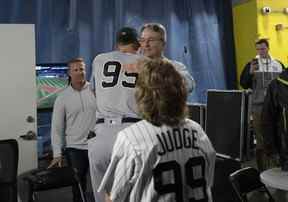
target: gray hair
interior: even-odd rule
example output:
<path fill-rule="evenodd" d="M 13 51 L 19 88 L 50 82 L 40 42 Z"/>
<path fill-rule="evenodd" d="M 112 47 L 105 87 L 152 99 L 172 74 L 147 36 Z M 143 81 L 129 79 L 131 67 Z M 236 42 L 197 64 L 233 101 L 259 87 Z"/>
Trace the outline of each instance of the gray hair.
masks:
<path fill-rule="evenodd" d="M 167 39 L 167 36 L 166 29 L 162 24 L 158 23 L 147 23 L 143 25 L 140 30 L 141 34 L 144 30 L 144 29 L 148 29 L 158 33 L 161 35 L 161 40 L 166 43 Z"/>

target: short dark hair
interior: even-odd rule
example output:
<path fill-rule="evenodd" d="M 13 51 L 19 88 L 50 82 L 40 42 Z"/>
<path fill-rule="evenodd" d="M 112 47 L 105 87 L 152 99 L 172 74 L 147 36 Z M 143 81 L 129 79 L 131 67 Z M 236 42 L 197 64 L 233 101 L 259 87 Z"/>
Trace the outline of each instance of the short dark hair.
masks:
<path fill-rule="evenodd" d="M 157 126 L 166 125 L 172 126 L 176 126 L 182 123 L 187 114 L 187 107 L 186 103 L 187 97 L 187 92 L 185 82 L 183 78 L 180 74 L 170 62 L 166 59 L 156 59 L 154 60 L 146 60 L 140 64 L 141 69 L 136 83 L 136 91 L 135 96 L 138 108 L 139 111 L 143 118 Z"/>
<path fill-rule="evenodd" d="M 267 47 L 269 48 L 269 44 L 268 39 L 264 38 L 260 38 L 262 39 L 258 39 L 255 43 L 255 45 L 258 45 L 264 43 L 266 46 Z"/>
<path fill-rule="evenodd" d="M 81 57 L 76 57 L 78 58 L 74 58 L 70 60 L 67 62 L 67 65 L 70 69 L 71 64 L 78 63 L 79 62 L 83 62 L 84 64 L 84 59 Z"/>
<path fill-rule="evenodd" d="M 116 37 L 116 43 L 121 45 L 125 45 L 134 44 L 141 46 L 140 45 L 138 41 L 138 35 L 137 30 L 131 27 L 123 27 L 117 32 Z"/>

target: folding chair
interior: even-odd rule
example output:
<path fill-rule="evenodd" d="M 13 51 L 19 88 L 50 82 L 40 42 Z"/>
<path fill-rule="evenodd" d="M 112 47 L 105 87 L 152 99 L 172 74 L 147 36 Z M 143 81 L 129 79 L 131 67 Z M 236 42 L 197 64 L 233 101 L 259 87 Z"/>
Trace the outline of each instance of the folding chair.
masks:
<path fill-rule="evenodd" d="M 269 201 L 270 202 L 275 202 L 271 194 L 265 185 L 261 182 L 260 178 L 260 174 L 258 170 L 254 168 L 250 167 L 247 167 L 240 169 L 232 173 L 229 178 L 236 193 L 240 200 L 240 201 L 244 202 L 248 202 L 247 198 L 247 194 L 254 191 L 259 190 L 260 190 L 267 194 Z"/>
<path fill-rule="evenodd" d="M 0 140 L 0 194 L 1 202 L 17 202 L 17 180 L 18 160 L 19 156 L 18 145 L 17 141 L 14 139 L 10 139 L 8 140 Z"/>
<path fill-rule="evenodd" d="M 34 202 L 35 200 L 35 193 L 40 191 L 44 191 L 54 189 L 65 187 L 69 186 L 78 185 L 79 190 L 81 195 L 82 202 L 85 202 L 85 199 L 82 187 L 79 179 L 77 175 L 77 171 L 70 167 L 55 167 L 57 168 L 41 169 L 37 169 L 29 172 L 31 173 L 23 179 L 28 182 L 29 186 L 29 191 L 28 195 L 29 197 L 28 201 L 30 202 Z"/>

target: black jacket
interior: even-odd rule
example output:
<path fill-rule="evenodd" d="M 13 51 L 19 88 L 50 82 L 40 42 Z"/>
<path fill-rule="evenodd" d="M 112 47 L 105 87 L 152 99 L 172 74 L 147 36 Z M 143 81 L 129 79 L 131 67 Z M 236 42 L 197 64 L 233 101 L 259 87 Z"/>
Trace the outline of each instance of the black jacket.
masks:
<path fill-rule="evenodd" d="M 250 70 L 251 61 L 247 63 L 241 73 L 240 78 L 240 84 L 242 88 L 247 89 L 249 89 L 247 88 L 253 89 L 253 75 L 249 74 Z M 279 60 L 275 60 L 281 64 L 282 68 L 285 69 L 285 67 L 282 62 L 279 61 Z"/>
<path fill-rule="evenodd" d="M 245 89 L 249 88 L 252 89 L 252 95 L 251 99 L 252 103 L 252 111 L 257 111 L 261 111 L 264 100 L 266 94 L 266 90 L 268 86 L 273 79 L 277 78 L 282 71 L 284 66 L 281 62 L 275 59 L 271 59 L 269 63 L 269 67 L 262 64 L 261 69 L 259 65 L 257 70 L 252 74 L 251 75 L 250 70 L 251 62 L 247 63 L 244 68 L 241 74 L 240 78 L 240 82 L 241 86 Z M 258 106 L 258 110 L 256 109 L 257 105 Z M 259 58 L 258 60 L 260 65 L 260 63 Z"/>
<path fill-rule="evenodd" d="M 264 143 L 267 150 L 272 153 L 279 153 L 281 166 L 288 170 L 288 129 L 287 131 L 288 123 L 288 69 L 285 69 L 279 76 L 279 77 L 275 79 L 269 84 L 264 102 L 262 114 L 263 134 L 264 139 Z"/>

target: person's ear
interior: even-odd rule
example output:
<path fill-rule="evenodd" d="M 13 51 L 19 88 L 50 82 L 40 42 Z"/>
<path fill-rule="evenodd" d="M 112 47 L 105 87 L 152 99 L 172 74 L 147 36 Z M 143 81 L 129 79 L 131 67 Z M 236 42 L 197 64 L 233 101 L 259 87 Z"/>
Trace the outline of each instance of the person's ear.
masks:
<path fill-rule="evenodd" d="M 166 44 L 166 42 L 162 40 L 162 47 L 165 48 Z"/>
<path fill-rule="evenodd" d="M 68 67 L 67 74 L 67 75 L 71 77 L 71 67 Z"/>

